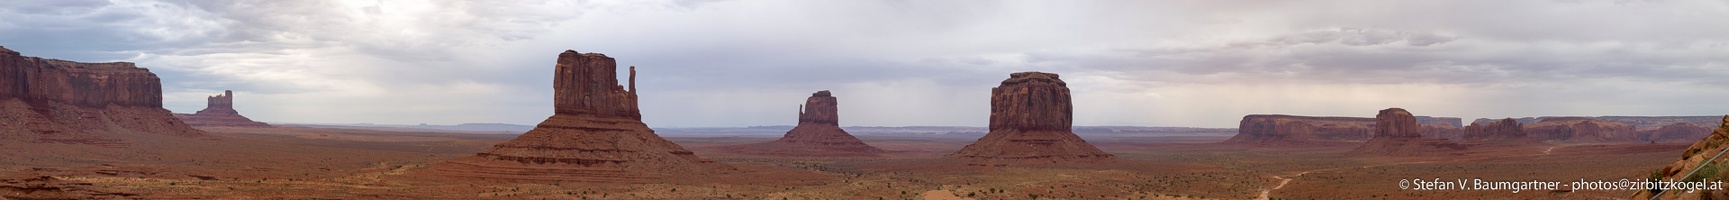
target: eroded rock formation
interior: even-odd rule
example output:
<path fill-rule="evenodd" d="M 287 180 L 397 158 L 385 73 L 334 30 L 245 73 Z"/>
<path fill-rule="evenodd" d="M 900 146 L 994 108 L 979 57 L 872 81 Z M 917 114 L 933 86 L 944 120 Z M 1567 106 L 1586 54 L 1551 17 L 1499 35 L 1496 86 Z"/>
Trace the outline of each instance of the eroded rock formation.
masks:
<path fill-rule="evenodd" d="M 193 114 L 175 114 L 175 116 L 181 119 L 191 126 L 233 126 L 256 127 L 268 127 L 269 125 L 261 122 L 257 122 L 239 114 L 233 107 L 233 92 L 230 90 L 225 90 L 223 94 L 207 97 L 207 108 L 199 111 Z"/>
<path fill-rule="evenodd" d="M 161 83 L 156 75 L 145 69 L 126 62 L 100 63 L 85 63 L 25 56 L 0 46 L 0 140 L 16 141 L 91 144 L 115 147 L 124 146 L 124 142 L 100 135 L 118 133 L 145 133 L 189 137 L 201 136 L 205 133 L 189 127 L 162 107 Z"/>
<path fill-rule="evenodd" d="M 1376 116 L 1374 137 L 1349 153 L 1351 155 L 1418 156 L 1461 155 L 1467 146 L 1451 142 L 1445 139 L 1424 138 L 1420 133 L 1420 125 L 1412 114 L 1402 108 L 1388 108 L 1380 111 Z"/>
<path fill-rule="evenodd" d="M 1675 142 L 1697 141 L 1710 135 L 1712 130 L 1709 128 L 1687 123 L 1675 123 L 1658 128 L 1653 130 L 1641 131 L 1640 135 L 1644 136 L 1646 141 L 1662 143 Z"/>
<path fill-rule="evenodd" d="M 669 176 L 729 172 L 732 167 L 701 158 L 684 148 L 657 135 L 640 120 L 636 93 L 617 84 L 615 59 L 596 53 L 580 53 L 567 50 L 558 56 L 555 71 L 555 114 L 539 124 L 532 130 L 510 141 L 496 145 L 489 151 L 439 164 L 426 171 L 439 176 L 508 181 L 543 182 L 609 182 L 638 183 L 651 182 Z M 630 88 L 634 88 L 635 70 L 632 66 Z"/>
<path fill-rule="evenodd" d="M 966 146 L 948 157 L 961 159 L 972 165 L 987 165 L 996 166 L 1025 163 L 1069 163 L 1106 161 L 1115 157 L 1091 145 L 1072 132 L 1073 109 L 1069 90 L 1057 74 L 1037 72 L 1021 72 L 1012 74 L 997 87 L 992 89 L 992 111 L 990 119 L 990 132 L 973 143 Z"/>
<path fill-rule="evenodd" d="M 1499 121 L 1490 122 L 1485 124 L 1479 123 L 1474 123 L 1466 127 L 1464 131 L 1464 141 L 1485 142 L 1528 142 L 1533 140 L 1524 131 L 1523 125 L 1516 120 L 1511 118 L 1507 118 Z"/>
<path fill-rule="evenodd" d="M 781 138 L 775 141 L 742 145 L 728 148 L 735 152 L 747 154 L 809 157 L 836 157 L 875 156 L 884 151 L 864 143 L 838 126 L 837 98 L 831 95 L 830 91 L 824 90 L 812 94 L 801 107 L 798 125 L 788 132 Z"/>
<path fill-rule="evenodd" d="M 1729 177 L 1729 166 L 1729 157 L 1721 157 L 1706 163 L 1707 160 L 1717 156 L 1729 149 L 1729 116 L 1723 116 L 1715 129 L 1704 138 L 1695 142 L 1680 154 L 1680 160 L 1665 166 L 1649 175 L 1654 177 L 1648 177 L 1668 181 L 1700 181 L 1700 179 L 1709 179 L 1705 181 L 1723 180 Z M 1661 194 L 1658 199 L 1729 199 L 1729 190 L 1699 190 L 1691 192 L 1684 190 L 1669 190 Z M 1654 199 L 1655 190 L 1637 190 L 1633 197 L 1637 199 Z M 1701 170 L 1695 171 L 1701 167 L 1718 170 L 1713 172 Z M 1638 177 L 1647 177 L 1643 173 Z M 1700 176 L 1708 173 L 1711 176 Z"/>
<path fill-rule="evenodd" d="M 1524 131 L 1535 140 L 1543 141 L 1552 140 L 1566 142 L 1634 142 L 1641 140 L 1636 131 L 1634 126 L 1630 125 L 1582 117 L 1555 117 L 1543 119 L 1537 123 L 1525 124 Z"/>

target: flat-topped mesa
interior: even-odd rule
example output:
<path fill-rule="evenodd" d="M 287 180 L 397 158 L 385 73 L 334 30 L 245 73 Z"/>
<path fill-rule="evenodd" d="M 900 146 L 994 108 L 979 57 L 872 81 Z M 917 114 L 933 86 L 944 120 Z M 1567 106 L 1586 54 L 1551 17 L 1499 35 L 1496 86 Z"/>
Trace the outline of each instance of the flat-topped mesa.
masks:
<path fill-rule="evenodd" d="M 1357 141 L 1369 139 L 1376 121 L 1372 118 L 1350 117 L 1325 117 L 1278 115 L 1246 115 L 1240 122 L 1239 133 L 1231 138 L 1223 142 L 1227 144 L 1244 144 L 1266 146 L 1314 146 L 1349 145 Z"/>
<path fill-rule="evenodd" d="M 233 107 L 233 101 L 234 95 L 232 90 L 225 90 L 223 94 L 207 97 L 207 108 L 199 111 L 193 114 L 175 114 L 175 116 L 181 119 L 191 126 L 229 126 L 252 127 L 267 127 L 271 125 L 254 121 L 246 117 L 239 114 Z"/>
<path fill-rule="evenodd" d="M 1524 125 L 1524 131 L 1535 140 L 1550 141 L 1590 143 L 1601 142 L 1640 142 L 1641 138 L 1633 125 L 1606 121 L 1587 117 L 1551 117 L 1544 118 L 1537 122 Z"/>
<path fill-rule="evenodd" d="M 1073 133 L 1072 128 L 1073 109 L 1069 90 L 1057 74 L 1037 72 L 1012 73 L 1009 78 L 993 89 L 990 132 L 974 143 L 949 156 L 966 160 L 973 165 L 988 165 L 999 166 L 1011 163 L 1064 163 L 1105 161 L 1115 157 L 1096 148 Z"/>
<path fill-rule="evenodd" d="M 1413 156 L 1427 156 L 1462 155 L 1467 146 L 1451 142 L 1445 139 L 1423 138 L 1420 132 L 1420 125 L 1412 114 L 1402 108 L 1390 108 L 1379 111 L 1376 117 L 1375 133 L 1374 137 L 1357 148 L 1347 153 L 1349 155 Z"/>
<path fill-rule="evenodd" d="M 12 123 L 0 123 L 0 130 L 0 138 L 36 142 L 80 143 L 97 144 L 119 144 L 118 140 L 104 139 L 97 134 L 120 132 L 134 132 L 191 137 L 204 135 L 204 132 L 188 127 L 162 107 L 162 94 L 160 79 L 148 70 L 127 62 L 87 63 L 24 56 L 17 52 L 0 47 L 0 120 Z"/>
<path fill-rule="evenodd" d="M 598 53 L 578 53 L 574 51 L 564 51 L 557 60 L 555 71 L 555 114 L 539 124 L 532 130 L 514 139 L 497 145 L 485 152 L 439 164 L 423 172 L 434 176 L 517 182 L 601 182 L 640 183 L 653 182 L 666 177 L 730 172 L 732 167 L 701 158 L 684 148 L 657 135 L 641 121 L 634 91 L 628 91 L 617 83 L 614 59 Z M 631 75 L 634 80 L 634 67 Z"/>

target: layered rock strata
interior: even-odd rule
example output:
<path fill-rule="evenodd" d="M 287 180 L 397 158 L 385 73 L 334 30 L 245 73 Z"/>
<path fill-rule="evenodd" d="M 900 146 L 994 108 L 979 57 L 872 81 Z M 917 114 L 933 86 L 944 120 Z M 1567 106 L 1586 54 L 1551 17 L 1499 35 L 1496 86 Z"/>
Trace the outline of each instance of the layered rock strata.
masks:
<path fill-rule="evenodd" d="M 125 146 L 123 141 L 102 136 L 106 134 L 140 133 L 189 137 L 203 136 L 204 132 L 191 128 L 162 107 L 161 80 L 148 70 L 126 62 L 100 63 L 86 63 L 24 56 L 17 52 L 0 47 L 0 140 L 49 143 L 91 144 L 114 147 Z"/>
<path fill-rule="evenodd" d="M 1072 132 L 1073 109 L 1069 90 L 1057 74 L 1037 72 L 1021 72 L 1012 74 L 997 87 L 992 89 L 992 112 L 990 116 L 989 133 L 947 157 L 962 159 L 970 165 L 982 165 L 997 166 L 1028 163 L 1086 163 L 1108 161 L 1115 156 L 1101 151 Z"/>

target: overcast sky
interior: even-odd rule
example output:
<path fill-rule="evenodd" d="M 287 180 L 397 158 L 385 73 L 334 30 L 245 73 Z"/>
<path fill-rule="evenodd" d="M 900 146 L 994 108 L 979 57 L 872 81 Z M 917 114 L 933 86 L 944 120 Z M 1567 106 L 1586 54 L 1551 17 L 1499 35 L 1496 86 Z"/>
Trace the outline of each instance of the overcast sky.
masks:
<path fill-rule="evenodd" d="M 1073 93 L 1076 125 L 1234 127 L 1246 113 L 1372 117 L 1380 108 L 1403 107 L 1419 115 L 1483 118 L 1570 115 L 1729 115 L 1729 2 L 1717 0 L 1683 1 L 1504 0 L 1386 1 L 876 1 L 298 1 L 0 0 L 0 45 L 31 56 L 88 62 L 131 61 L 163 77 L 165 108 L 182 114 L 203 109 L 205 97 L 232 88 L 237 111 L 255 120 L 277 123 L 336 123 L 449 124 L 475 122 L 535 124 L 552 114 L 552 71 L 557 54 L 565 50 L 602 53 L 618 59 L 619 67 L 637 66 L 643 119 L 653 127 L 694 127 L 796 124 L 796 108 L 812 91 L 831 90 L 838 98 L 844 126 L 987 125 L 990 89 L 1014 71 L 1041 71 L 1061 74 Z"/>

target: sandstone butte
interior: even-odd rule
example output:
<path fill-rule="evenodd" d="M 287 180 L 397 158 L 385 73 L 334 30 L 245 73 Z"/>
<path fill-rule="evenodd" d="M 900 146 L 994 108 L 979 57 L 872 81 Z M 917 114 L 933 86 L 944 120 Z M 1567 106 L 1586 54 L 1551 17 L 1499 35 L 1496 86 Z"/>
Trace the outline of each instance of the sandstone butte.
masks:
<path fill-rule="evenodd" d="M 1478 142 L 1511 143 L 1517 143 L 1534 142 L 1536 141 L 1525 132 L 1523 125 L 1516 120 L 1511 118 L 1507 118 L 1502 120 L 1490 122 L 1485 124 L 1474 123 L 1465 127 L 1463 141 Z"/>
<path fill-rule="evenodd" d="M 229 126 L 252 127 L 269 127 L 270 125 L 261 122 L 257 122 L 239 114 L 233 107 L 233 100 L 234 96 L 232 90 L 225 90 L 223 94 L 207 97 L 207 107 L 193 114 L 175 114 L 175 116 L 192 126 Z"/>
<path fill-rule="evenodd" d="M 787 156 L 808 157 L 870 157 L 879 155 L 883 150 L 869 145 L 839 127 L 837 98 L 833 96 L 830 91 L 824 90 L 813 93 L 801 106 L 798 124 L 781 138 L 775 141 L 743 145 L 734 147 L 732 151 L 747 154 Z"/>
<path fill-rule="evenodd" d="M 1376 116 L 1374 136 L 1367 142 L 1347 153 L 1349 155 L 1414 156 L 1433 156 L 1462 155 L 1467 146 L 1451 142 L 1445 139 L 1423 138 L 1420 132 L 1421 126 L 1412 114 L 1402 108 L 1389 108 L 1380 111 Z"/>
<path fill-rule="evenodd" d="M 556 62 L 554 87 L 555 114 L 539 124 L 535 128 L 512 140 L 496 145 L 486 152 L 437 164 L 424 171 L 434 176 L 509 182 L 573 182 L 650 183 L 669 176 L 686 176 L 733 171 L 732 167 L 699 157 L 682 147 L 659 136 L 641 121 L 636 91 L 634 86 L 635 68 L 631 68 L 630 91 L 619 85 L 616 73 L 616 60 L 599 53 L 581 53 L 568 50 L 560 54 Z"/>
<path fill-rule="evenodd" d="M 1073 108 L 1069 90 L 1057 74 L 1037 72 L 1021 72 L 1012 74 L 997 87 L 993 88 L 989 132 L 981 138 L 947 157 L 959 159 L 970 165 L 999 166 L 1014 164 L 1071 163 L 1089 163 L 1113 160 L 1114 155 L 1106 153 L 1086 142 L 1072 131 Z"/>
<path fill-rule="evenodd" d="M 91 144 L 110 147 L 125 147 L 125 142 L 103 135 L 116 134 L 151 134 L 190 137 L 204 136 L 204 132 L 189 127 L 162 107 L 162 93 L 160 79 L 148 70 L 127 62 L 87 63 L 23 56 L 18 52 L 0 47 L 0 140 L 45 143 Z"/>
<path fill-rule="evenodd" d="M 1717 156 L 1729 148 L 1729 116 L 1723 116 L 1717 128 L 1704 138 L 1695 142 L 1679 155 L 1679 160 L 1649 174 L 1639 174 L 1643 177 L 1668 181 L 1698 181 L 1702 178 L 1712 180 L 1723 180 L 1729 177 L 1729 161 L 1729 157 L 1723 157 L 1712 160 L 1709 164 L 1705 161 Z M 1662 193 L 1659 199 L 1729 199 L 1729 190 L 1704 190 L 1689 192 L 1682 190 L 1670 190 Z M 1632 197 L 1638 199 L 1651 199 L 1655 191 L 1647 190 L 1638 190 Z M 1690 178 L 1688 174 L 1702 167 L 1706 169 L 1695 173 Z"/>

